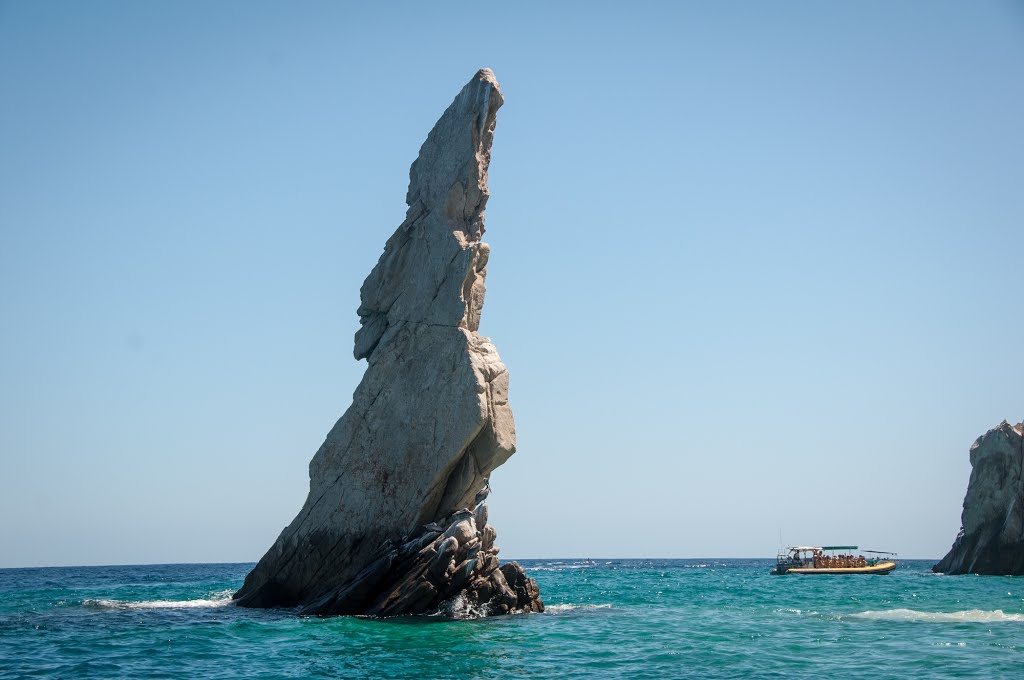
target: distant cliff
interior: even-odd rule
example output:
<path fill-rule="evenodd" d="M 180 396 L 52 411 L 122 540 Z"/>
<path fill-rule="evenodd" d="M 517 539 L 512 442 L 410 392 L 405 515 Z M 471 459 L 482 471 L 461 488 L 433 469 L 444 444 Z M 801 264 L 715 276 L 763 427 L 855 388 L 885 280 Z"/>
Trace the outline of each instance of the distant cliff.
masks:
<path fill-rule="evenodd" d="M 963 505 L 962 528 L 948 554 L 933 567 L 933 571 L 952 574 L 1024 575 L 1024 421 L 1013 426 L 1004 420 L 1000 425 L 977 439 L 969 450 L 972 472 Z"/>

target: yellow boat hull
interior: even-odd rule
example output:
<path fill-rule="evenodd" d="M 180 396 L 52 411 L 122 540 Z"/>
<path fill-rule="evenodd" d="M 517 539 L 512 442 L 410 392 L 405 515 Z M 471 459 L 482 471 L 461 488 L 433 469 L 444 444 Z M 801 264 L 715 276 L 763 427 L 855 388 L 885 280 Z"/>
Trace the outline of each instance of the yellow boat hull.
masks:
<path fill-rule="evenodd" d="M 857 567 L 833 568 L 791 568 L 786 570 L 786 574 L 815 575 L 838 574 L 887 574 L 891 572 L 896 568 L 897 564 L 891 561 L 884 561 L 873 566 Z"/>

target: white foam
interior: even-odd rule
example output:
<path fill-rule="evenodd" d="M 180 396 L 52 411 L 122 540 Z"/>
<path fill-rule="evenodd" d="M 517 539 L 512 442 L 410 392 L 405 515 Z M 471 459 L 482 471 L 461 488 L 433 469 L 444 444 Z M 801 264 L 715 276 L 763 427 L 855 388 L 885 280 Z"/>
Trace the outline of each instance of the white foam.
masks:
<path fill-rule="evenodd" d="M 554 605 L 545 605 L 545 613 L 556 614 L 577 610 L 604 609 L 609 609 L 613 606 L 610 604 L 585 604 L 581 605 L 569 604 L 558 604 Z"/>
<path fill-rule="evenodd" d="M 427 615 L 435 617 L 439 617 L 460 620 L 467 620 L 481 618 L 487 616 L 490 612 L 490 607 L 488 603 L 484 603 L 483 607 L 473 607 L 466 598 L 465 592 L 461 592 L 455 598 L 442 603 L 436 611 Z"/>
<path fill-rule="evenodd" d="M 787 608 L 783 609 L 779 609 L 775 610 L 776 612 L 792 614 L 797 615 L 801 615 L 816 616 L 820 613 L 815 610 L 804 610 L 793 608 Z"/>
<path fill-rule="evenodd" d="M 908 609 L 892 609 L 894 610 L 868 611 L 852 614 L 851 617 L 870 620 L 891 621 L 937 622 L 947 623 L 998 622 L 1024 622 L 1024 614 L 1005 613 L 1001 610 L 986 611 L 982 610 L 969 610 L 953 612 L 927 612 Z"/>
<path fill-rule="evenodd" d="M 231 597 L 232 591 L 224 591 L 219 593 L 214 593 L 212 598 L 208 599 L 178 600 L 155 600 L 133 601 L 109 599 L 87 599 L 82 602 L 84 606 L 106 609 L 127 610 L 176 609 L 217 608 L 233 604 Z"/>

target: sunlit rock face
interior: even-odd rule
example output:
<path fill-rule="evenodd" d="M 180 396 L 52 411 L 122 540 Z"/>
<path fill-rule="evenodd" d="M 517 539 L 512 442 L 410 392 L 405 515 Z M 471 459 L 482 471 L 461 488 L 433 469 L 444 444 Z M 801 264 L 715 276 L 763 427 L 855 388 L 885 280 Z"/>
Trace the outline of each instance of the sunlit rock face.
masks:
<path fill-rule="evenodd" d="M 963 505 L 962 528 L 949 553 L 933 567 L 933 571 L 954 574 L 1024 575 L 1024 421 L 1013 426 L 1004 420 L 1000 425 L 977 439 L 969 450 L 972 472 Z"/>
<path fill-rule="evenodd" d="M 487 524 L 486 500 L 489 474 L 515 452 L 515 427 L 508 401 L 508 373 L 490 339 L 477 334 L 484 300 L 488 245 L 482 242 L 489 162 L 496 115 L 504 100 L 491 70 L 483 69 L 465 86 L 432 129 L 411 168 L 406 218 L 386 243 L 383 253 L 361 287 L 354 355 L 368 366 L 348 408 L 310 462 L 310 492 L 301 510 L 251 572 L 234 597 L 242 607 L 299 607 L 302 613 L 392 615 L 438 612 L 457 617 L 543 610 L 536 585 L 516 563 L 498 565 L 494 528 Z"/>

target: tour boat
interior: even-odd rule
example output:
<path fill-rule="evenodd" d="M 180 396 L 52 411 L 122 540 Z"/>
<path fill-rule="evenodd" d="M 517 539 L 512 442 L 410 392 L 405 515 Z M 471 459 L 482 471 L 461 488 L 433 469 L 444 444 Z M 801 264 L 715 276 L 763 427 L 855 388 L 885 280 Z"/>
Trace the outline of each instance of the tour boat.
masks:
<path fill-rule="evenodd" d="M 859 550 L 857 546 L 793 546 L 778 554 L 776 567 L 770 572 L 775 575 L 795 574 L 808 575 L 839 574 L 888 574 L 897 568 L 896 553 L 881 551 L 861 551 L 871 557 L 851 552 Z"/>

